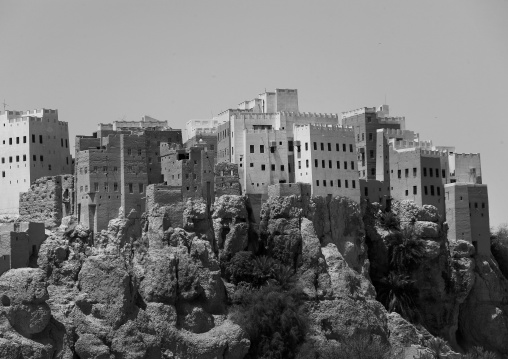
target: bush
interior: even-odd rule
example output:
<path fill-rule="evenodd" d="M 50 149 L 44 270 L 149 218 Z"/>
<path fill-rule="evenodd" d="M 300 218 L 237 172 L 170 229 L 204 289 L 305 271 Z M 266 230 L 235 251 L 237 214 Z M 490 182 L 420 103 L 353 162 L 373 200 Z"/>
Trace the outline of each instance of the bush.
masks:
<path fill-rule="evenodd" d="M 398 230 L 400 227 L 400 222 L 397 216 L 392 212 L 383 212 L 380 217 L 379 219 L 381 226 L 387 230 Z"/>
<path fill-rule="evenodd" d="M 394 244 L 390 246 L 390 264 L 392 268 L 400 272 L 407 272 L 413 270 L 422 260 L 425 254 L 425 244 L 413 235 L 411 231 L 405 229 L 402 233 L 402 237 L 399 243 Z"/>
<path fill-rule="evenodd" d="M 417 290 L 414 285 L 414 281 L 410 279 L 407 275 L 391 272 L 390 272 L 388 276 L 381 281 L 377 299 L 382 303 L 389 312 L 397 312 L 408 321 L 413 322 L 417 321 L 419 314 L 414 300 L 417 296 Z"/>
<path fill-rule="evenodd" d="M 304 339 L 306 327 L 306 317 L 302 309 L 300 293 L 296 290 L 284 290 L 280 285 L 269 285 L 256 289 L 243 292 L 243 296 L 239 299 L 238 304 L 233 307 L 230 313 L 230 319 L 239 325 L 248 333 L 251 343 L 247 358 L 263 358 L 267 359 L 294 358 L 298 346 Z"/>
<path fill-rule="evenodd" d="M 462 356 L 463 359 L 496 359 L 498 358 L 496 354 L 492 352 L 488 351 L 485 351 L 483 348 L 479 347 L 474 347 L 470 352 Z"/>
<path fill-rule="evenodd" d="M 358 334 L 344 340 L 337 345 L 332 345 L 320 350 L 319 358 L 328 359 L 394 359 L 400 357 L 392 355 L 391 353 L 389 344 L 383 342 L 376 336 L 364 333 L 362 334 Z"/>

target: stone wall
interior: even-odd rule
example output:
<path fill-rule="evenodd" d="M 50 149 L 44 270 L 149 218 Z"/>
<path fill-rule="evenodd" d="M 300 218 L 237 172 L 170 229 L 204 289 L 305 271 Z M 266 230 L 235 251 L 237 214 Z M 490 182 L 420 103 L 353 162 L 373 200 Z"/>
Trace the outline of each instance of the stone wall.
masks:
<path fill-rule="evenodd" d="M 63 217 L 74 214 L 74 176 L 70 175 L 57 175 L 59 176 L 43 177 L 38 179 L 32 183 L 28 192 L 20 193 L 20 220 L 24 221 L 43 222 L 47 228 L 59 226 Z"/>
<path fill-rule="evenodd" d="M 311 184 L 305 183 L 286 183 L 284 184 L 278 184 L 272 185 L 268 187 L 268 196 L 271 197 L 289 196 L 294 195 L 299 196 L 303 196 L 310 199 L 311 193 Z"/>
<path fill-rule="evenodd" d="M 216 164 L 214 169 L 215 181 L 215 197 L 217 198 L 223 195 L 241 195 L 241 187 L 239 179 L 238 166 L 239 165 L 227 162 L 221 162 Z"/>

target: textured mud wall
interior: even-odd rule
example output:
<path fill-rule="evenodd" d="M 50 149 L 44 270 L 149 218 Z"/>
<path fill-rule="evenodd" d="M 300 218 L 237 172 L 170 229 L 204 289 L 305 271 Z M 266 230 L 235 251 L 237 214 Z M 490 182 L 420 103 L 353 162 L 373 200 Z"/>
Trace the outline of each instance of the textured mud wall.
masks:
<path fill-rule="evenodd" d="M 223 195 L 241 195 L 241 186 L 239 181 L 238 166 L 239 165 L 227 162 L 221 162 L 216 164 L 214 169 L 215 181 L 215 197 L 217 198 Z"/>
<path fill-rule="evenodd" d="M 63 217 L 73 214 L 74 202 L 74 177 L 71 175 L 58 175 L 60 176 L 43 177 L 36 180 L 31 186 L 28 192 L 20 193 L 20 221 L 42 222 L 49 228 L 59 226 Z"/>

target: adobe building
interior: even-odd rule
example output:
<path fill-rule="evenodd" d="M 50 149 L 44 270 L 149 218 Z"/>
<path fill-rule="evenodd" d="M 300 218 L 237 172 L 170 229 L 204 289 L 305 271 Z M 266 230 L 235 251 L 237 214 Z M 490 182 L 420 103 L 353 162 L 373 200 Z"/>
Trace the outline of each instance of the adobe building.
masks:
<path fill-rule="evenodd" d="M 1 160 L 0 165 L 1 170 L 0 185 L 3 190 L 3 194 L 0 198 L 0 215 L 19 215 L 19 199 L 20 193 L 25 192 L 29 189 L 32 182 L 41 177 L 72 173 L 72 160 L 69 149 L 68 124 L 58 120 L 58 110 L 41 109 L 30 111 L 0 111 L 0 125 L 2 129 L 0 143 Z"/>
<path fill-rule="evenodd" d="M 74 214 L 74 203 L 75 199 L 74 186 L 74 176 L 70 175 L 57 175 L 59 176 L 44 177 L 40 178 L 33 182 L 27 192 L 20 193 L 20 215 L 19 220 L 24 221 L 37 222 L 41 222 L 45 224 L 46 228 L 52 228 L 60 225 L 63 217 L 69 216 Z"/>
<path fill-rule="evenodd" d="M 161 146 L 162 170 L 162 175 L 164 179 L 164 183 L 170 187 L 181 188 L 183 198 L 196 197 L 200 197 L 206 200 L 207 204 L 210 205 L 214 202 L 214 167 L 215 161 L 212 153 L 208 152 L 206 147 L 196 146 L 188 149 L 178 148 L 171 144 L 163 143 Z"/>
<path fill-rule="evenodd" d="M 192 139 L 200 136 L 204 136 L 215 135 L 217 131 L 218 119 L 204 120 L 200 120 L 195 119 L 187 121 L 185 129 L 183 135 L 184 135 L 183 142 L 185 143 Z"/>
<path fill-rule="evenodd" d="M 215 195 L 216 198 L 225 195 L 242 195 L 242 192 L 239 175 L 238 166 L 239 165 L 227 162 L 219 162 L 214 167 L 214 173 Z"/>
<path fill-rule="evenodd" d="M 446 209 L 446 220 L 449 226 L 448 233 L 448 239 L 461 239 L 473 244 L 478 254 L 490 255 L 490 234 L 489 211 L 487 186 L 482 184 L 460 183 L 457 182 L 444 185 Z"/>
<path fill-rule="evenodd" d="M 311 193 L 315 196 L 343 196 L 348 197 L 355 201 L 360 203 L 360 194 L 359 173 L 356 167 L 357 159 L 357 154 L 353 129 L 335 125 L 308 124 L 294 126 L 294 139 L 297 150 L 295 155 L 296 169 L 295 182 L 299 182 L 311 184 Z"/>
<path fill-rule="evenodd" d="M 358 167 L 360 179 L 371 180 L 376 180 L 376 151 L 378 143 L 377 130 L 382 129 L 405 130 L 405 117 L 389 117 L 389 105 L 383 105 L 378 107 L 366 107 L 342 113 L 341 121 L 343 126 L 352 127 L 355 133 L 356 146 L 358 153 Z"/>
<path fill-rule="evenodd" d="M 33 266 L 37 266 L 36 257 L 41 245 L 46 238 L 44 225 L 43 223 L 23 222 L 17 222 L 13 223 L 0 223 L 0 275 L 11 269 Z"/>
<path fill-rule="evenodd" d="M 147 120 L 146 116 L 141 122 L 130 122 L 124 121 L 111 125 L 100 124 L 98 131 L 91 136 L 76 136 L 76 157 L 75 164 L 76 182 L 75 186 L 76 196 L 76 205 L 75 212 L 79 222 L 85 225 L 95 233 L 106 228 L 110 220 L 118 216 L 119 209 L 123 208 L 125 214 L 129 214 L 131 210 L 135 210 L 137 216 L 141 216 L 145 209 L 145 195 L 146 185 L 163 182 L 161 163 L 160 147 L 161 143 L 172 143 L 181 145 L 181 130 L 174 130 L 166 126 L 151 127 L 162 123 L 167 125 L 166 121 Z"/>

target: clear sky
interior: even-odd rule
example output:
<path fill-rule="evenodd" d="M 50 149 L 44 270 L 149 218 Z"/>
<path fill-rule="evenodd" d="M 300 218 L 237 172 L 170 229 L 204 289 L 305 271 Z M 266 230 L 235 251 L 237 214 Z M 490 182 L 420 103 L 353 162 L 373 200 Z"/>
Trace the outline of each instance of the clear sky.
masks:
<path fill-rule="evenodd" d="M 381 105 L 386 97 L 392 115 L 406 116 L 406 127 L 420 133 L 421 139 L 432 139 L 436 145 L 455 145 L 458 152 L 481 152 L 483 179 L 489 186 L 491 226 L 508 221 L 508 166 L 505 161 L 508 155 L 507 124 L 508 92 L 508 0 L 372 1 L 130 1 L 122 0 L 94 1 L 20 1 L 0 0 L 0 100 L 5 100 L 10 109 L 58 108 L 60 120 L 69 121 L 71 138 L 78 134 L 91 134 L 97 124 L 121 119 L 136 120 L 145 114 L 168 121 L 173 128 L 181 128 L 188 119 L 208 118 L 264 91 L 279 88 L 298 88 L 300 111 L 337 113 L 361 107 Z"/>

